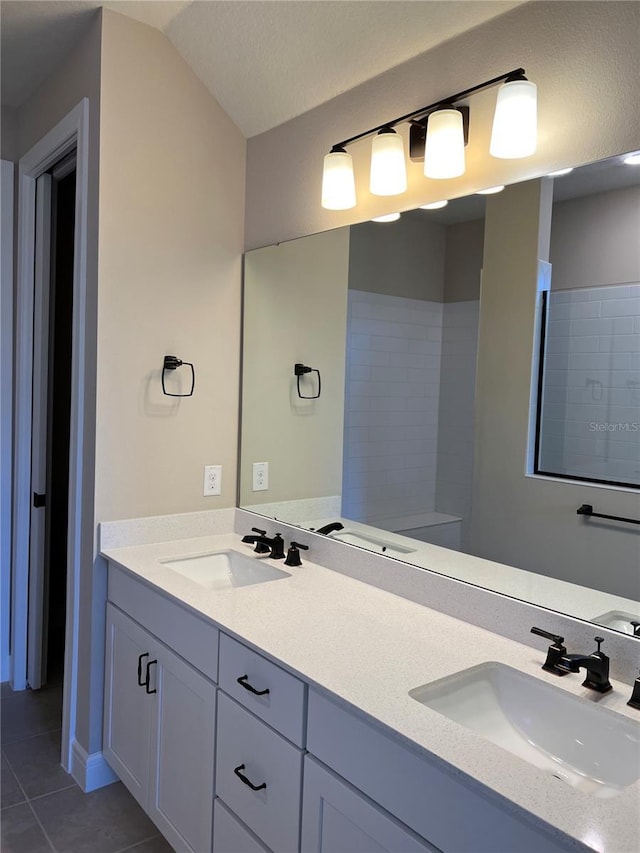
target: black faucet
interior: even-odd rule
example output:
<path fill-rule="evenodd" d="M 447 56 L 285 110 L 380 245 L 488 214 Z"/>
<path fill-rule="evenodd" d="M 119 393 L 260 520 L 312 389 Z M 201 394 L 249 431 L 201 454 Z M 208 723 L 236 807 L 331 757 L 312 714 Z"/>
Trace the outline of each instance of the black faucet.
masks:
<path fill-rule="evenodd" d="M 633 689 L 631 697 L 627 703 L 629 706 L 640 710 L 640 675 L 638 675 L 634 682 Z"/>
<path fill-rule="evenodd" d="M 631 620 L 633 621 L 629 622 L 633 629 L 633 635 L 636 636 L 640 637 L 640 621 Z"/>
<path fill-rule="evenodd" d="M 255 553 L 262 554 L 266 554 L 270 552 L 270 546 L 259 541 L 258 540 L 266 535 L 266 531 L 256 528 L 252 528 L 252 532 L 259 535 L 244 535 L 241 541 L 248 544 L 255 544 Z"/>
<path fill-rule="evenodd" d="M 300 549 L 305 550 L 309 550 L 308 546 L 298 543 L 292 541 L 287 553 L 284 565 L 297 567 L 303 565 L 300 556 Z"/>
<path fill-rule="evenodd" d="M 315 532 L 320 534 L 327 535 L 332 532 L 337 531 L 344 529 L 344 525 L 339 522 L 333 522 L 323 526 L 315 531 Z"/>
<path fill-rule="evenodd" d="M 284 541 L 280 533 L 276 533 L 271 539 L 265 536 L 256 536 L 255 541 L 257 546 L 259 544 L 266 547 L 266 551 L 262 551 L 259 553 L 265 553 L 269 551 L 269 557 L 273 559 L 285 559 L 284 545 Z"/>
<path fill-rule="evenodd" d="M 609 659 L 600 649 L 601 643 L 605 641 L 603 637 L 594 637 L 598 647 L 596 651 L 588 655 L 578 654 L 564 654 L 557 663 L 558 668 L 565 669 L 569 672 L 577 673 L 581 667 L 587 671 L 583 686 L 601 693 L 606 693 L 613 689 L 609 681 Z"/>

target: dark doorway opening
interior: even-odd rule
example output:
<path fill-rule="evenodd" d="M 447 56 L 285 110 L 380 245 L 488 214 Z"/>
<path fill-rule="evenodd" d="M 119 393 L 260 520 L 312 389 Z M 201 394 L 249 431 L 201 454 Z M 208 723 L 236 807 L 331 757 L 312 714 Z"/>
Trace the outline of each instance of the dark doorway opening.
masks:
<path fill-rule="evenodd" d="M 60 683 L 63 677 L 66 619 L 68 507 L 69 495 L 69 455 L 71 400 L 71 377 L 76 177 L 75 154 L 52 169 L 51 251 L 49 313 L 48 391 L 47 414 L 47 501 L 46 505 L 43 628 L 43 659 L 46 663 L 45 679 L 47 683 Z"/>

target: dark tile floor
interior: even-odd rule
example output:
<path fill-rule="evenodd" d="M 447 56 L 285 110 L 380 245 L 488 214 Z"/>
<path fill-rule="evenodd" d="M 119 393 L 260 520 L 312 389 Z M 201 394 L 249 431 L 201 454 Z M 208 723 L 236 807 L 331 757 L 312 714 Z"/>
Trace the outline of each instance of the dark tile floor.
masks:
<path fill-rule="evenodd" d="M 121 783 L 116 783 L 85 795 L 60 765 L 62 689 L 60 684 L 33 691 L 12 692 L 8 684 L 2 683 L 0 690 L 1 740 L 1 777 L 0 848 L 3 853 L 132 853 L 168 853 L 172 850 Z"/>

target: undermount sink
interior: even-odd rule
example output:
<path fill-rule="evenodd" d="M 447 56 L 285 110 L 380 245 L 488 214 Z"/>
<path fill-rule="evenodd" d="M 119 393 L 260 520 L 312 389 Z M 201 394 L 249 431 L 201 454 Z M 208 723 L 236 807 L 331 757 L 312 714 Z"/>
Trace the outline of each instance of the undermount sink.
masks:
<path fill-rule="evenodd" d="M 410 553 L 414 553 L 415 549 L 408 548 L 391 542 L 380 537 L 373 536 L 353 530 L 344 529 L 329 534 L 330 538 L 334 538 L 346 543 L 355 545 L 377 553 L 384 553 L 391 556 L 403 556 Z"/>
<path fill-rule="evenodd" d="M 497 662 L 487 662 L 412 690 L 408 694 L 417 701 L 491 741 L 533 765 L 549 772 L 551 778 L 560 779 L 580 791 L 602 798 L 612 797 L 640 778 L 640 725 L 634 721 L 575 697 L 558 688 Z"/>
<path fill-rule="evenodd" d="M 640 615 L 617 610 L 613 610 L 595 617 L 590 620 L 596 624 L 632 635 L 634 634 L 634 629 L 630 622 L 635 621 L 640 621 Z"/>
<path fill-rule="evenodd" d="M 257 584 L 290 577 L 287 573 L 258 559 L 246 556 L 234 550 L 225 550 L 186 557 L 166 559 L 160 561 L 164 566 L 182 575 L 209 590 L 220 590 Z"/>

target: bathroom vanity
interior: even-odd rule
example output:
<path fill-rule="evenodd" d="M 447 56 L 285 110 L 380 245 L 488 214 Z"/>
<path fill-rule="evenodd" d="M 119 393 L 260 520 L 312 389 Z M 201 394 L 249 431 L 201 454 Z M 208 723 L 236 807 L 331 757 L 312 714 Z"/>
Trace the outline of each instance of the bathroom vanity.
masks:
<path fill-rule="evenodd" d="M 425 704 L 422 687 L 494 661 L 541 691 L 541 705 L 550 690 L 602 715 L 603 729 L 623 725 L 628 754 L 640 756 L 640 719 L 626 704 L 631 686 L 615 681 L 613 692 L 595 698 L 582 688 L 580 675 L 559 679 L 541 670 L 545 645 L 538 651 L 365 583 L 313 562 L 314 537 L 300 567 L 286 567 L 281 561 L 259 560 L 237 532 L 160 541 L 113 536 L 114 522 L 101 547 L 109 566 L 104 744 L 105 758 L 176 850 L 221 853 L 248 851 L 434 851 L 482 853 L 594 850 L 612 853 L 637 850 L 640 840 L 640 765 L 625 778 L 593 782 L 590 790 L 543 765 L 534 765 Z M 235 555 L 224 571 L 206 561 L 211 555 Z M 352 550 L 342 545 L 346 562 Z"/>

